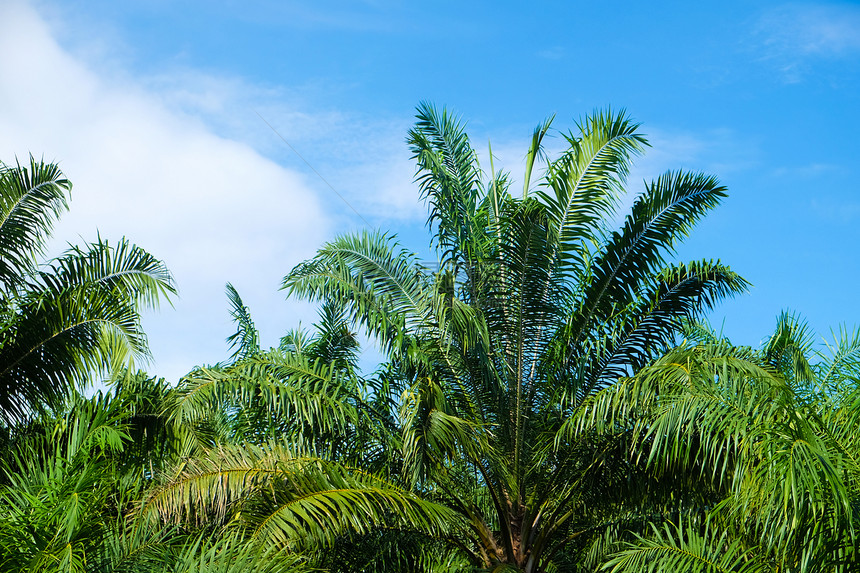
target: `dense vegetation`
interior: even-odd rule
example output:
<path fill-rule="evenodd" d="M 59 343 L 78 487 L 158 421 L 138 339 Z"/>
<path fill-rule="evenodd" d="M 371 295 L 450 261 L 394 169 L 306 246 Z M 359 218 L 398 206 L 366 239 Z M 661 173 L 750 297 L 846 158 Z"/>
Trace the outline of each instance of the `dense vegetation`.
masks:
<path fill-rule="evenodd" d="M 174 292 L 170 276 L 159 261 L 123 240 L 115 247 L 100 241 L 47 262 L 37 260 L 70 186 L 54 166 L 37 163 L 0 169 L 0 369 L 0 430 L 0 571 L 41 571 L 562 571 L 851 571 L 857 558 L 860 447 L 853 436 L 860 414 L 860 333 L 841 331 L 832 343 L 820 349 L 800 318 L 785 313 L 761 349 L 736 347 L 710 330 L 703 318 L 718 301 L 744 292 L 748 283 L 719 261 L 671 262 L 675 247 L 726 194 L 712 175 L 670 171 L 646 186 L 622 220 L 618 215 L 631 162 L 648 144 L 627 114 L 605 111 L 582 119 L 577 131 L 562 135 L 567 148 L 551 159 L 542 147 L 552 120 L 537 126 L 527 153 L 523 191 L 515 195 L 505 172 L 483 172 L 461 124 L 446 112 L 422 104 L 408 138 L 439 264 L 427 267 L 388 234 L 370 232 L 340 237 L 285 275 L 284 291 L 319 303 L 320 317 L 313 331 L 287 331 L 277 348 L 263 349 L 249 311 L 232 285 L 226 291 L 237 328 L 228 360 L 190 372 L 175 386 L 129 367 L 128 358 L 147 352 L 137 312 Z M 374 337 L 387 358 L 372 375 L 359 372 L 357 329 Z M 109 380 L 109 391 L 83 397 L 83 383 L 98 373 Z"/>

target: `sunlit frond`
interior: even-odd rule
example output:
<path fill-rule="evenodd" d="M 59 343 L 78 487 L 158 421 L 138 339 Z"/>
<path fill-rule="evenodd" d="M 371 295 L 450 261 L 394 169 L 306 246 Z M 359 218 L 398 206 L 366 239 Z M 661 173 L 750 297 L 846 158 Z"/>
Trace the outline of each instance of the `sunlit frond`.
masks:
<path fill-rule="evenodd" d="M 681 523 L 676 526 L 665 524 L 662 528 L 654 527 L 652 535 L 648 537 L 639 537 L 639 541 L 630 545 L 605 564 L 604 569 L 614 573 L 681 571 L 692 573 L 762 573 L 773 570 L 773 564 L 756 557 L 755 553 L 737 540 L 733 540 L 725 533 L 720 533 L 711 526 L 701 531 L 697 525 Z"/>
<path fill-rule="evenodd" d="M 596 239 L 602 230 L 605 218 L 610 216 L 624 192 L 623 184 L 631 165 L 631 159 L 647 145 L 645 138 L 637 132 L 639 125 L 631 121 L 624 112 L 598 111 L 584 119 L 579 125 L 580 133 L 565 136 L 570 147 L 561 157 L 553 162 L 546 177 L 547 190 L 539 193 L 548 208 L 563 257 L 576 267 L 582 264 L 587 244 Z"/>
<path fill-rule="evenodd" d="M 63 175 L 57 165 L 45 163 L 30 156 L 29 166 L 8 166 L 0 162 L 0 284 L 5 288 L 13 288 L 35 268 L 36 256 L 43 254 L 46 240 L 50 235 L 55 221 L 68 209 L 67 201 L 72 185 Z"/>
<path fill-rule="evenodd" d="M 151 493 L 144 502 L 143 511 L 160 515 L 164 519 L 190 518 L 199 519 L 224 519 L 233 511 L 256 540 L 279 547 L 327 546 L 340 536 L 349 532 L 362 533 L 377 525 L 425 532 L 431 535 L 453 533 L 465 526 L 458 515 L 449 508 L 425 500 L 378 477 L 315 457 L 304 457 L 280 446 L 246 447 L 242 448 L 223 448 L 185 463 L 175 477 Z"/>
<path fill-rule="evenodd" d="M 73 287 L 98 288 L 111 292 L 119 298 L 143 307 L 157 308 L 161 300 L 168 300 L 177 292 L 171 275 L 162 261 L 123 238 L 114 246 L 100 239 L 84 248 L 72 246 L 61 256 L 48 262 L 47 268 L 39 273 L 39 277 L 50 292 L 57 293 Z"/>
<path fill-rule="evenodd" d="M 320 249 L 315 258 L 299 265 L 285 278 L 282 288 L 292 295 L 332 301 L 348 312 L 351 318 L 381 340 L 389 348 L 401 346 L 408 328 L 432 326 L 433 318 L 429 302 L 432 294 L 428 278 L 417 264 L 417 257 L 399 249 L 391 237 L 378 233 L 364 233 L 354 237 L 342 237 Z"/>
<path fill-rule="evenodd" d="M 483 230 L 476 225 L 475 213 L 479 201 L 480 181 L 480 170 L 475 153 L 460 121 L 445 109 L 440 112 L 431 104 L 425 102 L 418 106 L 415 127 L 409 132 L 407 140 L 418 167 L 417 179 L 422 199 L 427 201 L 430 213 L 428 225 L 436 228 L 434 242 L 441 252 L 441 265 L 446 268 L 450 261 L 456 268 L 475 259 Z"/>
<path fill-rule="evenodd" d="M 234 351 L 230 358 L 234 361 L 250 357 L 260 351 L 259 334 L 253 321 L 248 308 L 244 304 L 238 292 L 232 284 L 228 282 L 225 288 L 231 308 L 231 315 L 237 328 L 236 332 L 227 338 L 227 342 Z"/>

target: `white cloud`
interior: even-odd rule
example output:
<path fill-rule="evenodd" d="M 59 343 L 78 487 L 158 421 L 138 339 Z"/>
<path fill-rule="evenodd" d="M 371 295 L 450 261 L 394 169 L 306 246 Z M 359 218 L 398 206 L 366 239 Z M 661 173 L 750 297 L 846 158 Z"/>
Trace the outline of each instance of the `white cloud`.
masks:
<path fill-rule="evenodd" d="M 559 60 L 563 59 L 566 53 L 563 47 L 559 46 L 555 46 L 548 48 L 544 49 L 537 52 L 538 57 L 549 60 Z"/>
<path fill-rule="evenodd" d="M 812 54 L 834 56 L 860 51 L 860 7 L 845 5 L 786 5 L 767 12 L 761 19 L 761 31 L 764 35 L 763 43 L 776 50 L 793 52 L 799 54 Z"/>
<path fill-rule="evenodd" d="M 754 46 L 759 58 L 776 67 L 781 73 L 785 81 L 792 83 L 802 81 L 808 69 L 816 60 L 855 57 L 860 53 L 860 6 L 843 4 L 820 5 L 788 4 L 765 11 L 759 19 L 754 31 Z"/>
<path fill-rule="evenodd" d="M 825 196 L 820 198 L 813 198 L 810 203 L 812 211 L 815 215 L 831 224 L 840 225 L 855 225 L 860 218 L 860 202 L 854 201 L 840 200 L 834 197 Z"/>
<path fill-rule="evenodd" d="M 151 85 L 110 74 L 64 50 L 35 10 L 23 3 L 5 2 L 0 8 L 4 30 L 0 40 L 0 158 L 7 162 L 33 154 L 57 161 L 74 184 L 72 208 L 57 227 L 55 242 L 93 240 L 97 231 L 113 241 L 124 235 L 166 261 L 177 280 L 182 295 L 173 311 L 168 306 L 145 320 L 156 361 L 151 371 L 174 378 L 198 363 L 215 361 L 225 356 L 224 337 L 231 332 L 222 285 L 232 280 L 256 314 L 258 325 L 273 343 L 284 330 L 297 324 L 297 316 L 313 317 L 305 306 L 286 304 L 277 289 L 281 278 L 294 264 L 311 255 L 328 234 L 334 221 L 321 209 L 316 182 L 261 155 L 247 143 L 217 135 L 202 119 L 171 104 L 179 99 L 209 115 L 219 115 L 219 102 L 234 101 L 236 86 L 203 81 L 195 94 L 153 90 Z"/>
<path fill-rule="evenodd" d="M 772 170 L 773 176 L 781 178 L 794 178 L 807 179 L 819 177 L 825 174 L 836 172 L 840 170 L 839 166 L 831 164 L 817 162 L 804 165 L 799 165 L 778 167 Z"/>

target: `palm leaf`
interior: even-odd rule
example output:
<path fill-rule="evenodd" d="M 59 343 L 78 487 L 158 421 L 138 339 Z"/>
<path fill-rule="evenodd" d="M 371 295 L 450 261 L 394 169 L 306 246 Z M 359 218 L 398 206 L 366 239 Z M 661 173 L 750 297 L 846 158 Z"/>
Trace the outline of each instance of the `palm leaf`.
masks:
<path fill-rule="evenodd" d="M 132 361 L 148 358 L 147 341 L 140 325 L 139 307 L 156 305 L 160 298 L 175 294 L 171 276 L 162 263 L 141 249 L 122 240 L 115 248 L 100 240 L 87 251 L 74 247 L 34 274 L 28 290 L 7 303 L 0 332 L 0 412 L 8 419 L 21 419 L 31 409 L 54 405 L 74 386 L 84 383 L 92 373 L 115 371 Z"/>
<path fill-rule="evenodd" d="M 241 522 L 260 543 L 283 547 L 328 546 L 340 536 L 350 532 L 363 533 L 374 527 L 383 526 L 422 531 L 434 536 L 454 532 L 464 527 L 457 514 L 448 508 L 422 499 L 380 478 L 314 457 L 302 457 L 280 446 L 246 447 L 239 449 L 223 448 L 185 463 L 177 476 L 150 494 L 142 506 L 145 513 L 155 513 L 166 519 L 194 518 L 203 520 L 207 514 L 223 520 L 237 502 Z"/>
<path fill-rule="evenodd" d="M 645 194 L 639 197 L 625 221 L 622 231 L 614 233 L 592 263 L 588 283 L 580 296 L 580 304 L 572 334 L 574 344 L 589 333 L 590 327 L 611 317 L 614 309 L 628 305 L 638 297 L 642 288 L 665 263 L 663 253 L 671 253 L 677 241 L 687 235 L 695 222 L 716 205 L 725 195 L 725 188 L 719 185 L 715 178 L 701 174 L 669 173 L 652 183 Z"/>
<path fill-rule="evenodd" d="M 475 215 L 480 187 L 480 173 L 475 153 L 461 123 L 444 109 L 440 112 L 427 102 L 418 105 L 416 127 L 409 132 L 407 140 L 418 166 L 417 179 L 422 199 L 429 202 L 430 215 L 428 225 L 436 224 L 435 241 L 442 252 L 441 264 L 444 268 L 450 261 L 456 267 L 473 260 L 477 254 L 475 244 L 481 233 L 476 226 Z"/>
<path fill-rule="evenodd" d="M 53 224 L 68 207 L 67 196 L 71 190 L 71 184 L 63 175 L 56 165 L 38 162 L 30 155 L 29 168 L 20 166 L 10 167 L 0 163 L 0 283 L 6 288 L 13 288 L 35 268 L 36 256 L 43 253 L 46 239 L 50 236 Z"/>
<path fill-rule="evenodd" d="M 648 538 L 640 537 L 637 543 L 628 544 L 627 548 L 608 561 L 602 568 L 612 573 L 639 572 L 655 573 L 665 571 L 683 571 L 691 573 L 758 573 L 772 570 L 770 564 L 756 556 L 753 551 L 744 547 L 740 542 L 731 540 L 725 533 L 719 534 L 711 527 L 706 527 L 702 534 L 696 525 L 689 523 L 675 526 L 666 523 L 662 529 L 654 526 L 652 535 Z"/>
<path fill-rule="evenodd" d="M 99 288 L 115 293 L 118 298 L 128 300 L 142 307 L 157 308 L 162 298 L 170 302 L 170 297 L 176 294 L 173 278 L 162 261 L 123 238 L 114 246 L 100 239 L 96 242 L 88 245 L 86 250 L 78 246 L 72 246 L 61 256 L 49 262 L 47 268 L 39 273 L 40 282 L 51 292 L 58 293 L 72 287 Z"/>
<path fill-rule="evenodd" d="M 624 190 L 623 183 L 631 164 L 631 157 L 639 153 L 647 143 L 643 136 L 637 133 L 639 125 L 632 122 L 623 112 L 617 114 L 607 111 L 588 116 L 579 124 L 581 134 L 565 136 L 570 148 L 550 166 L 547 176 L 548 190 L 540 193 L 553 220 L 560 253 L 574 266 L 582 265 L 585 243 L 593 241 L 599 232 L 604 218 L 612 212 Z"/>
<path fill-rule="evenodd" d="M 652 359 L 669 350 L 683 324 L 695 321 L 713 308 L 717 302 L 746 291 L 749 283 L 720 262 L 700 261 L 684 265 L 670 266 L 663 269 L 637 302 L 627 311 L 617 311 L 612 330 L 607 335 L 600 352 L 577 352 L 582 355 L 592 357 L 593 363 L 587 366 L 577 393 L 582 396 L 614 383 L 621 377 L 631 375 L 647 365 Z"/>
<path fill-rule="evenodd" d="M 230 358 L 234 361 L 241 360 L 252 356 L 260 351 L 259 334 L 254 324 L 248 308 L 244 304 L 238 292 L 232 284 L 228 282 L 225 287 L 231 308 L 231 315 L 238 331 L 227 338 L 227 342 L 234 351 Z"/>

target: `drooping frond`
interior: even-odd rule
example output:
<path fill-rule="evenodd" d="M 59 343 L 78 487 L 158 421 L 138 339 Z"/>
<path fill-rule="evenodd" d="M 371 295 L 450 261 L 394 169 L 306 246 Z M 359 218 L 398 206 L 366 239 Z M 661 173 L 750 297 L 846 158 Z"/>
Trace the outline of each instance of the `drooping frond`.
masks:
<path fill-rule="evenodd" d="M 830 411 L 822 418 L 799 399 L 791 386 L 755 352 L 718 344 L 674 350 L 632 378 L 625 379 L 585 402 L 576 416 L 565 424 L 566 428 L 556 440 L 560 443 L 589 429 L 604 432 L 630 431 L 637 439 L 630 451 L 646 457 L 649 465 L 659 475 L 692 475 L 724 492 L 719 503 L 700 509 L 719 521 L 733 540 L 754 540 L 758 554 L 781 563 L 808 562 L 813 570 L 825 570 L 829 565 L 850 559 L 857 539 L 850 486 L 858 476 L 850 439 L 838 428 L 849 422 L 846 417 L 837 422 Z"/>
<path fill-rule="evenodd" d="M 173 418 L 178 423 L 191 423 L 203 419 L 211 412 L 227 408 L 262 412 L 288 422 L 296 428 L 310 428 L 319 432 L 330 432 L 342 427 L 357 416 L 354 405 L 349 404 L 349 386 L 335 366 L 317 361 L 312 362 L 303 356 L 273 351 L 241 362 L 222 370 L 200 368 L 184 378 L 175 396 L 176 402 L 171 408 Z"/>
<path fill-rule="evenodd" d="M 720 262 L 700 261 L 664 268 L 635 304 L 624 310 L 617 311 L 613 329 L 607 332 L 601 352 L 593 354 L 594 358 L 585 372 L 579 389 L 580 395 L 586 395 L 597 389 L 615 383 L 620 377 L 630 375 L 647 365 L 653 359 L 670 348 L 684 324 L 695 321 L 714 308 L 717 302 L 746 291 L 749 283 Z"/>
<path fill-rule="evenodd" d="M 2 332 L 3 339 L 0 345 L 0 409 L 6 419 L 20 419 L 33 409 L 37 409 L 43 405 L 56 405 L 71 387 L 84 383 L 92 372 L 107 372 L 120 367 L 130 359 L 146 357 L 146 340 L 139 326 L 139 316 L 134 306 L 126 301 L 118 300 L 111 293 L 99 288 L 78 287 L 53 295 L 34 295 L 19 301 L 18 313 L 7 329 Z"/>
<path fill-rule="evenodd" d="M 616 308 L 622 308 L 635 301 L 642 289 L 665 264 L 664 255 L 672 252 L 676 243 L 687 235 L 693 226 L 703 215 L 716 206 L 725 195 L 725 188 L 719 185 L 715 178 L 701 174 L 669 173 L 658 178 L 635 203 L 621 231 L 613 234 L 590 266 L 592 272 L 580 298 L 581 307 L 577 312 L 574 340 L 587 336 L 592 325 L 607 320 Z"/>
<path fill-rule="evenodd" d="M 133 361 L 148 357 L 147 341 L 140 324 L 139 306 L 143 304 L 154 305 L 161 297 L 175 293 L 170 275 L 161 262 L 124 240 L 114 249 L 104 242 L 93 244 L 88 252 L 74 247 L 35 275 L 40 280 L 7 307 L 0 333 L 0 411 L 7 420 L 24 417 L 29 410 L 46 405 L 54 405 L 74 385 L 84 383 L 92 373 L 113 371 Z"/>
<path fill-rule="evenodd" d="M 84 248 L 72 246 L 61 256 L 48 262 L 47 268 L 39 272 L 39 277 L 48 290 L 58 293 L 73 287 L 96 288 L 111 292 L 120 300 L 126 300 L 138 307 L 157 308 L 163 298 L 172 304 L 170 297 L 177 293 L 172 276 L 164 264 L 146 251 L 123 238 L 114 246 L 100 239 Z"/>
<path fill-rule="evenodd" d="M 321 300 L 331 300 L 346 311 L 350 317 L 379 339 L 388 348 L 402 348 L 404 334 L 412 330 L 432 327 L 435 321 L 432 311 L 432 289 L 425 271 L 418 265 L 417 258 L 403 250 L 397 250 L 397 244 L 389 237 L 380 233 L 364 233 L 354 237 L 342 237 L 320 249 L 316 257 L 297 266 L 285 277 L 282 288 L 292 295 Z"/>
<path fill-rule="evenodd" d="M 711 526 L 706 527 L 703 532 L 698 524 L 681 522 L 677 526 L 666 523 L 661 529 L 654 525 L 652 535 L 648 537 L 639 537 L 637 542 L 627 544 L 627 548 L 615 555 L 603 568 L 611 573 L 656 573 L 666 571 L 683 571 L 687 573 L 764 573 L 772 570 L 773 564 L 756 557 L 755 553 L 738 540 L 734 540 L 725 533 L 719 533 Z"/>
<path fill-rule="evenodd" d="M 200 535 L 195 538 L 187 538 L 184 543 L 173 548 L 163 561 L 160 568 L 152 571 L 175 573 L 309 573 L 315 570 L 302 555 L 287 551 L 280 550 L 257 543 L 249 542 L 238 535 L 229 534 L 215 537 Z M 137 562 L 136 567 L 129 572 L 139 573 Z"/>
<path fill-rule="evenodd" d="M 465 419 L 454 414 L 439 383 L 429 378 L 423 377 L 404 393 L 401 402 L 399 415 L 402 432 L 402 452 L 404 473 L 408 482 L 413 486 L 426 483 L 452 460 L 462 461 L 468 463 L 481 463 L 489 456 L 487 431 L 473 420 Z"/>
<path fill-rule="evenodd" d="M 222 448 L 184 464 L 179 474 L 151 493 L 144 502 L 143 512 L 159 514 L 163 519 L 224 517 L 236 510 L 238 519 L 254 538 L 264 544 L 281 548 L 330 546 L 341 534 L 368 532 L 369 528 L 381 526 L 424 532 L 432 536 L 454 534 L 465 527 L 459 516 L 449 508 L 426 500 L 378 477 L 322 459 L 301 456 L 281 446 L 247 447 L 241 448 Z"/>

